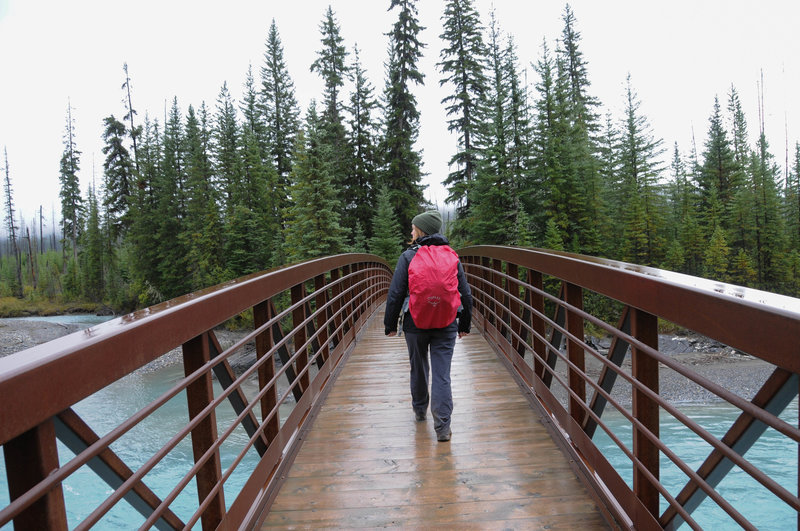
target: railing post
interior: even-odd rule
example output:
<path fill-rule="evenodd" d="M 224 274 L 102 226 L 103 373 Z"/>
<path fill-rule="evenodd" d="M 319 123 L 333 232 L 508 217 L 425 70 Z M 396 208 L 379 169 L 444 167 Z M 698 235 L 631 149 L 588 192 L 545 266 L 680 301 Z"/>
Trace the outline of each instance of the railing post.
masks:
<path fill-rule="evenodd" d="M 502 261 L 498 259 L 492 259 L 492 267 L 495 272 L 493 275 L 493 297 L 495 301 L 495 310 L 498 315 L 497 328 L 501 337 L 507 338 L 507 330 L 506 326 L 508 317 L 507 313 L 506 292 L 505 288 L 506 284 L 505 280 L 501 274 L 503 265 Z"/>
<path fill-rule="evenodd" d="M 509 280 L 507 286 L 507 290 L 509 294 L 509 311 L 510 327 L 512 332 L 511 339 L 512 350 L 522 357 L 524 357 L 524 348 L 521 344 L 521 326 L 520 321 L 521 317 L 520 290 L 519 285 L 514 281 Z M 516 280 L 519 278 L 519 272 L 517 264 L 507 262 L 507 272 L 508 276 Z"/>
<path fill-rule="evenodd" d="M 632 349 L 632 376 L 655 393 L 659 394 L 659 370 L 657 361 L 634 345 Z M 658 439 L 659 436 L 659 409 L 658 404 L 641 391 L 633 388 L 633 416 Z M 651 314 L 634 308 L 631 314 L 631 324 L 632 336 L 647 346 L 658 349 L 657 317 Z M 635 456 L 654 477 L 659 481 L 659 451 L 657 446 L 652 442 L 638 429 L 633 429 L 633 451 Z M 650 482 L 642 471 L 634 466 L 633 477 L 633 489 L 635 494 L 651 514 L 657 518 L 659 514 L 659 493 L 655 485 Z"/>
<path fill-rule="evenodd" d="M 544 316 L 545 307 L 544 302 L 544 297 L 541 293 L 543 290 L 543 276 L 541 272 L 528 269 L 527 283 L 538 291 L 534 291 L 526 288 L 526 299 L 533 309 L 531 321 L 531 326 L 534 332 L 531 344 L 533 353 L 534 373 L 538 378 L 543 379 L 545 372 L 545 364 L 543 360 L 547 357 L 547 344 L 545 340 L 546 328 Z"/>
<path fill-rule="evenodd" d="M 321 347 L 320 358 L 326 362 L 330 354 L 330 348 L 328 338 L 328 328 L 327 321 L 328 309 L 322 310 L 328 302 L 328 293 L 325 281 L 325 275 L 322 274 L 315 277 L 315 300 L 317 315 L 317 326 L 319 343 Z"/>
<path fill-rule="evenodd" d="M 481 257 L 481 281 L 482 287 L 481 292 L 481 299 L 483 303 L 484 311 L 484 320 L 489 324 L 494 325 L 495 322 L 493 314 L 494 310 L 494 301 L 493 284 L 491 280 L 492 275 L 489 271 L 491 263 L 491 259 L 487 257 Z"/>
<path fill-rule="evenodd" d="M 343 334 L 346 335 L 354 326 L 353 311 L 354 299 L 352 290 L 353 280 L 349 275 L 353 271 L 349 264 L 342 267 L 343 276 L 348 278 L 343 283 L 343 292 L 345 293 L 343 306 L 345 309 L 345 314 L 346 318 L 344 327 L 343 328 Z"/>
<path fill-rule="evenodd" d="M 340 344 L 343 338 L 343 332 L 340 326 L 342 323 L 341 310 L 342 306 L 342 302 L 339 296 L 343 291 L 342 284 L 337 282 L 341 277 L 340 268 L 336 268 L 330 271 L 332 288 L 331 286 L 333 303 L 332 304 L 332 320 L 335 333 L 333 337 L 336 345 Z"/>
<path fill-rule="evenodd" d="M 305 392 L 309 385 L 309 373 L 305 370 L 308 364 L 308 348 L 304 345 L 307 339 L 305 327 L 301 323 L 306 319 L 305 308 L 305 304 L 299 303 L 305 296 L 305 289 L 304 282 L 291 287 L 291 303 L 294 308 L 292 312 L 293 324 L 293 339 L 296 359 L 295 366 L 301 391 Z"/>
<path fill-rule="evenodd" d="M 224 494 L 222 488 L 212 495 L 211 490 L 221 481 L 221 464 L 219 450 L 216 450 L 210 459 L 206 461 L 198 471 L 196 478 L 199 502 L 202 505 L 210 495 L 214 498 L 202 515 L 202 530 L 207 531 L 216 529 L 225 514 Z M 190 420 L 194 418 L 213 401 L 213 389 L 211 371 L 209 370 L 187 386 L 186 390 L 189 415 Z M 217 424 L 213 409 L 191 432 L 191 436 L 194 459 L 196 464 L 211 447 L 217 439 Z M 208 334 L 205 332 L 183 344 L 183 359 L 185 376 L 190 375 L 210 360 Z"/>
<path fill-rule="evenodd" d="M 8 482 L 10 501 L 17 499 L 59 467 L 59 463 L 54 423 L 51 418 L 9 441 L 3 446 Z M 54 530 L 67 529 L 66 511 L 62 488 L 60 484 L 14 518 L 14 530 Z"/>
<path fill-rule="evenodd" d="M 571 417 L 581 426 L 585 413 L 583 406 L 586 400 L 586 385 L 582 376 L 578 371 L 585 371 L 585 353 L 582 345 L 570 337 L 567 344 L 568 359 L 576 368 L 569 367 L 569 387 L 578 397 L 570 395 L 569 410 Z M 569 308 L 566 314 L 566 328 L 571 335 L 583 341 L 584 333 L 584 323 L 582 318 L 575 313 Z M 581 287 L 570 283 L 565 283 L 566 293 L 565 300 L 568 306 L 583 310 L 583 293 Z"/>
<path fill-rule="evenodd" d="M 257 360 L 262 360 L 274 345 L 274 341 L 271 325 L 255 338 Z M 269 359 L 260 364 L 258 369 L 259 389 L 266 387 L 275 376 L 275 360 L 273 354 Z M 262 416 L 262 420 L 266 420 L 267 416 L 277 406 L 277 386 L 273 383 L 270 388 L 262 397 L 260 402 Z M 254 305 L 254 327 L 258 328 L 266 324 L 272 317 L 268 300 Z M 277 413 L 267 422 L 263 431 L 268 443 L 272 442 L 279 432 L 279 414 Z"/>

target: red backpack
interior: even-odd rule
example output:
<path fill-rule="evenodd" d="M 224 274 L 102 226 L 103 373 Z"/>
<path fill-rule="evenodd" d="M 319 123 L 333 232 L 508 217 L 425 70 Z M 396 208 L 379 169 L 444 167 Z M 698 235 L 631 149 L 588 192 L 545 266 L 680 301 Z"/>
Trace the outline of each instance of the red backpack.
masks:
<path fill-rule="evenodd" d="M 458 289 L 457 269 L 459 261 L 458 255 L 448 246 L 423 245 L 419 248 L 409 264 L 408 272 L 409 298 L 409 310 L 416 327 L 422 329 L 443 328 L 454 321 L 460 304 L 460 296 Z"/>

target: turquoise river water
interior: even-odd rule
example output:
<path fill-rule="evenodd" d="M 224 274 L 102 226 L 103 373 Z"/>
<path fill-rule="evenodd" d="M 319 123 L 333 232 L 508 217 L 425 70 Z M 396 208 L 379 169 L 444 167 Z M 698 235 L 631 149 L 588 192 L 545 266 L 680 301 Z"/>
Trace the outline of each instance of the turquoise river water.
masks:
<path fill-rule="evenodd" d="M 149 373 L 134 373 L 77 404 L 74 409 L 99 434 L 104 434 L 173 385 L 182 375 L 182 367 L 176 366 Z M 735 468 L 716 489 L 760 530 L 779 530 L 796 527 L 795 513 L 742 471 Z M 176 426 L 187 421 L 185 402 L 174 398 L 145 422 L 136 427 L 131 434 L 113 444 L 112 448 L 134 471 L 175 434 Z M 797 490 L 798 447 L 769 429 L 745 457 L 791 492 Z M 87 516 L 113 491 L 85 466 L 63 484 L 70 529 Z M 192 449 L 187 438 L 145 477 L 145 483 L 162 499 L 192 465 Z M 702 463 L 710 450 L 707 444 L 680 424 L 664 416 L 661 426 L 661 439 L 694 469 Z M 722 437 L 739 412 L 730 406 L 711 404 L 686 407 L 681 409 L 715 436 Z M 125 502 L 121 502 L 101 520 L 98 529 L 137 529 L 145 519 Z M 737 525 L 709 499 L 692 514 L 704 529 L 739 529 Z M 628 484 L 632 484 L 632 469 L 629 461 L 604 432 L 598 430 L 595 441 Z M 226 483 L 225 499 L 228 506 L 247 478 L 245 471 L 254 466 L 258 456 L 252 450 Z M 662 457 L 661 480 L 672 495 L 676 495 L 686 482 L 686 476 L 667 459 Z M 197 500 L 195 487 L 191 482 L 173 503 L 173 509 L 184 521 L 190 517 Z M 621 415 L 608 412 L 602 418 L 630 449 L 632 440 L 630 425 Z M 234 432 L 230 453 L 222 449 L 222 470 L 226 472 L 234 457 L 233 449 L 241 447 L 248 438 L 242 429 Z M 0 509 L 9 503 L 4 459 L 0 459 Z M 796 399 L 780 417 L 792 425 L 798 424 L 798 408 Z M 103 318 L 69 316 L 70 322 L 84 322 L 89 327 Z M 59 443 L 62 462 L 72 457 L 72 453 Z M 219 413 L 220 417 L 234 417 L 232 408 Z M 221 418 L 217 420 L 222 430 L 228 424 Z M 12 529 L 10 524 L 0 528 L 4 531 Z M 667 506 L 662 499 L 662 510 Z"/>

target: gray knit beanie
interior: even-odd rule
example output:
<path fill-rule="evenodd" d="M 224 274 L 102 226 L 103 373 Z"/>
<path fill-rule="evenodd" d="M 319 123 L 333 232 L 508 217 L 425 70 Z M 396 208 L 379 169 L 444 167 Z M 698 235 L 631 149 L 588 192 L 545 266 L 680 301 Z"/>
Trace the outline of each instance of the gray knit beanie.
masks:
<path fill-rule="evenodd" d="M 412 220 L 412 224 L 428 235 L 437 233 L 440 231 L 442 224 L 442 218 L 440 213 L 436 210 L 430 210 L 417 215 Z"/>

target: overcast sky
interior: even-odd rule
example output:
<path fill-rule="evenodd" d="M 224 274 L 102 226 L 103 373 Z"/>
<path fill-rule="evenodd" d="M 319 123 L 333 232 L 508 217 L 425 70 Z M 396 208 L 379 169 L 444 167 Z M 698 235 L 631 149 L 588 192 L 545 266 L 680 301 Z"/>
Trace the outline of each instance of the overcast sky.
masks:
<path fill-rule="evenodd" d="M 165 103 L 176 97 L 184 115 L 190 104 L 197 108 L 204 101 L 211 111 L 224 81 L 235 99 L 239 100 L 249 64 L 259 75 L 269 26 L 274 17 L 283 43 L 287 65 L 303 110 L 312 98 L 321 99 L 322 82 L 309 68 L 321 46 L 319 27 L 329 4 L 333 9 L 349 52 L 358 45 L 362 64 L 377 94 L 383 90 L 388 32 L 397 16 L 396 10 L 388 13 L 389 0 L 296 0 L 292 2 L 264 0 L 140 0 L 136 2 L 111 0 L 0 0 L 0 149 L 6 148 L 16 204 L 28 223 L 43 205 L 47 226 L 53 209 L 58 209 L 58 174 L 63 145 L 68 98 L 74 110 L 77 146 L 82 153 L 80 176 L 84 190 L 93 177 L 102 181 L 102 119 L 108 115 L 123 116 L 123 63 L 128 62 L 134 107 L 140 124 L 146 113 L 163 123 Z M 643 112 L 671 155 L 674 142 L 688 153 L 693 132 L 701 152 L 715 95 L 725 104 L 731 84 L 737 88 L 746 112 L 752 138 L 758 133 L 757 85 L 763 70 L 767 136 L 779 164 L 784 164 L 787 139 L 792 164 L 795 144 L 800 138 L 800 39 L 796 25 L 800 19 L 800 1 L 676 0 L 665 2 L 572 0 L 591 85 L 590 93 L 602 103 L 601 113 L 621 117 L 625 80 L 629 72 Z M 448 172 L 447 162 L 455 150 L 455 137 L 448 133 L 441 101 L 449 89 L 438 85 L 442 0 L 421 0 L 418 4 L 420 22 L 426 28 L 419 37 L 427 46 L 420 68 L 425 74 L 425 86 L 414 88 L 421 114 L 421 129 L 417 148 L 422 150 L 430 200 L 442 204 L 446 194 L 440 183 Z M 536 81 L 530 64 L 539 58 L 543 39 L 553 49 L 563 27 L 564 1 L 475 0 L 485 26 L 493 5 L 502 30 L 515 38 L 521 67 L 527 68 L 529 85 Z"/>

